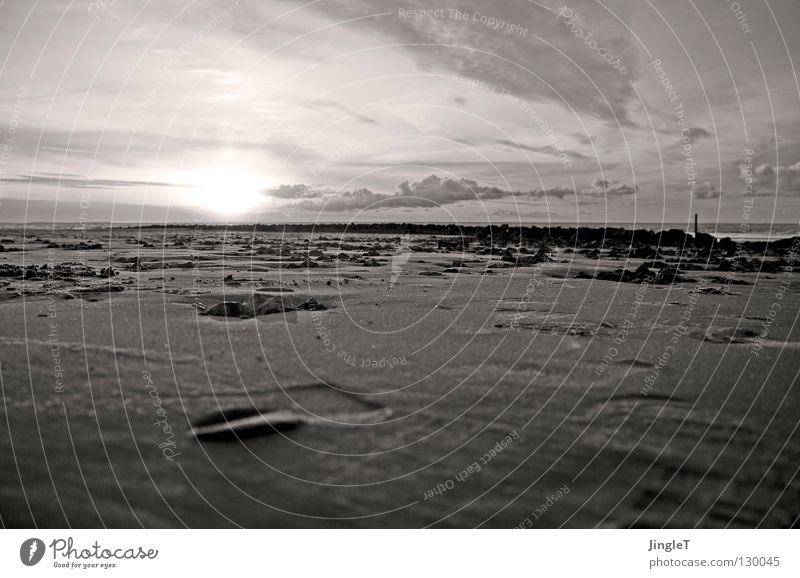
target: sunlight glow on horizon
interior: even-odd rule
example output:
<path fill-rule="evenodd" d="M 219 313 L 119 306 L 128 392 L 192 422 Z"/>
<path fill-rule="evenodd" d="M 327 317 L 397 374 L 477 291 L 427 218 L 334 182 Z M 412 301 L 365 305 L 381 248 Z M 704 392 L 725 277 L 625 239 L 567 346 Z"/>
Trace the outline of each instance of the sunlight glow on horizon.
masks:
<path fill-rule="evenodd" d="M 201 207 L 223 215 L 231 215 L 243 213 L 253 209 L 265 202 L 267 198 L 260 193 L 269 183 L 266 179 L 248 169 L 234 166 L 224 166 L 220 167 L 192 171 L 188 179 L 194 187 L 190 201 L 192 205 Z"/>

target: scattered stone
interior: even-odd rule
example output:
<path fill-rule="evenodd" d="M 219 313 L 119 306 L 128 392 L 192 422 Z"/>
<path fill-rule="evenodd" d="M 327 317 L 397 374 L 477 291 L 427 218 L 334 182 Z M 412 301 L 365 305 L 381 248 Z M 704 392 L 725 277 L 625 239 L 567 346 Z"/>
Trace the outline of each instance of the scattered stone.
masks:
<path fill-rule="evenodd" d="M 702 287 L 698 289 L 699 293 L 703 294 L 726 295 L 738 295 L 738 294 L 725 289 L 726 288 L 708 287 Z"/>
<path fill-rule="evenodd" d="M 730 285 L 750 285 L 750 282 L 740 279 L 736 279 L 719 276 L 713 276 L 709 278 L 713 282 Z"/>
<path fill-rule="evenodd" d="M 295 262 L 289 263 L 284 266 L 287 268 L 301 268 L 305 269 L 312 268 L 316 268 L 320 266 L 317 262 L 310 259 L 311 258 L 307 258 L 300 262 Z"/>
<path fill-rule="evenodd" d="M 253 317 L 254 313 L 252 309 L 238 302 L 232 301 L 227 301 L 214 305 L 209 309 L 200 313 L 204 315 L 228 317 L 240 318 L 247 317 Z"/>
<path fill-rule="evenodd" d="M 327 305 L 318 301 L 312 297 L 297 295 L 267 295 L 255 293 L 248 297 L 243 303 L 236 301 L 227 301 L 219 303 L 207 310 L 198 312 L 203 315 L 219 316 L 230 318 L 250 318 L 256 316 L 260 316 L 304 310 L 305 311 L 320 311 L 328 309 Z"/>
<path fill-rule="evenodd" d="M 582 271 L 576 274 L 573 278 L 580 279 L 592 279 L 607 281 L 627 283 L 640 283 L 647 282 L 653 284 L 659 284 L 663 285 L 677 283 L 689 282 L 690 280 L 680 275 L 680 270 L 676 267 L 667 266 L 658 270 L 656 273 L 652 272 L 646 264 L 642 264 L 635 271 L 631 271 L 624 269 L 617 269 L 613 271 L 599 271 L 594 276 Z"/>

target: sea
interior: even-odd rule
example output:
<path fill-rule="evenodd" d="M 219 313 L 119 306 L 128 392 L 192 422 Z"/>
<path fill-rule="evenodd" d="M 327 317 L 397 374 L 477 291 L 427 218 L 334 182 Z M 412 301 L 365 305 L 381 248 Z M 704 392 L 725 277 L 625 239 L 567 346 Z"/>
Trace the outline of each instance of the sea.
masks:
<path fill-rule="evenodd" d="M 735 241 L 765 241 L 800 236 L 800 223 L 748 223 L 744 226 L 739 223 L 702 223 L 698 224 L 698 232 L 709 234 L 717 238 L 729 238 Z M 619 227 L 627 229 L 649 229 L 655 231 L 673 229 L 680 229 L 687 233 L 694 234 L 694 224 L 680 223 L 639 223 L 588 223 L 582 226 L 597 227 Z"/>
<path fill-rule="evenodd" d="M 735 241 L 766 241 L 800 236 L 800 223 L 750 223 L 744 227 L 739 223 L 698 223 L 698 231 L 709 234 L 717 238 L 730 238 Z M 674 229 L 680 229 L 690 234 L 694 234 L 694 224 L 670 222 L 622 222 L 618 223 L 606 222 L 526 222 L 522 226 L 555 227 L 588 227 L 597 228 L 612 227 L 630 229 L 646 229 L 656 231 Z M 70 223 L 55 223 L 37 222 L 35 223 L 0 223 L 0 230 L 25 229 L 55 230 L 106 229 L 113 227 L 109 222 Z M 126 228 L 149 225 L 164 226 L 164 223 L 114 223 L 113 228 Z M 460 225 L 486 226 L 486 222 L 464 222 Z M 225 225 L 225 223 L 202 222 L 203 225 Z M 248 223 L 231 223 L 232 226 L 246 225 Z M 519 222 L 512 222 L 508 226 L 520 226 Z M 185 227 L 189 223 L 174 223 Z M 446 225 L 451 223 L 428 223 Z M 502 224 L 495 221 L 494 225 Z"/>

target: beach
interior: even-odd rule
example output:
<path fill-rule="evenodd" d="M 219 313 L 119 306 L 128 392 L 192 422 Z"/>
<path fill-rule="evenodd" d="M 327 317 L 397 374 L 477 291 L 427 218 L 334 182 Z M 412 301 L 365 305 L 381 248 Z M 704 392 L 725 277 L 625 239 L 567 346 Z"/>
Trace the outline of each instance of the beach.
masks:
<path fill-rule="evenodd" d="M 797 238 L 767 246 L 693 245 L 692 240 L 651 246 L 610 233 L 593 240 L 566 232 L 470 231 L 470 235 L 361 231 L 342 228 L 285 232 L 186 226 L 73 230 L 4 229 L 0 259 L 2 414 L 0 516 L 6 527 L 642 527 L 790 527 L 800 512 L 797 432 L 800 294 L 793 272 Z"/>

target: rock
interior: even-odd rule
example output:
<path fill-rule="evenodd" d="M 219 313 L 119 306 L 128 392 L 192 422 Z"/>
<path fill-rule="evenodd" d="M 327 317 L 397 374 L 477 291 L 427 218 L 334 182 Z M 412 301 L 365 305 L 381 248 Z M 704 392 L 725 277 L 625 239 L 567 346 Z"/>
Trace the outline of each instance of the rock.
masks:
<path fill-rule="evenodd" d="M 632 257 L 651 260 L 657 258 L 657 251 L 653 247 L 649 246 L 645 246 L 637 247 L 632 253 Z"/>
<path fill-rule="evenodd" d="M 698 292 L 702 294 L 727 295 L 738 295 L 738 293 L 734 293 L 729 291 L 724 288 L 710 287 L 703 287 L 698 289 Z"/>
<path fill-rule="evenodd" d="M 632 283 L 640 283 L 647 282 L 655 284 L 670 284 L 675 283 L 688 282 L 689 280 L 681 275 L 677 267 L 665 267 L 661 269 L 656 273 L 651 272 L 646 263 L 639 266 L 635 271 L 631 271 L 623 269 L 617 269 L 613 272 L 605 271 L 600 271 L 594 275 L 594 279 L 617 282 Z M 583 272 L 579 272 L 574 278 L 588 278 L 589 276 Z"/>
<path fill-rule="evenodd" d="M 298 295 L 265 295 L 256 293 L 252 295 L 245 300 L 245 306 L 257 316 L 288 312 L 301 310 L 312 311 L 320 311 L 328 309 L 326 305 L 317 301 L 316 298 Z"/>
<path fill-rule="evenodd" d="M 312 311 L 317 310 L 326 310 L 329 308 L 327 306 L 319 302 L 313 298 L 309 298 L 297 305 L 296 304 L 296 309 L 301 310 L 308 310 Z"/>
<path fill-rule="evenodd" d="M 726 259 L 722 259 L 718 264 L 716 270 L 724 272 L 729 272 L 734 270 L 734 266 L 730 261 Z"/>
<path fill-rule="evenodd" d="M 735 285 L 749 285 L 750 283 L 744 280 L 740 279 L 736 279 L 719 276 L 713 276 L 709 278 L 713 282 L 722 284 Z"/>
<path fill-rule="evenodd" d="M 586 249 L 578 252 L 583 253 L 586 258 L 596 260 L 600 258 L 600 252 L 596 249 Z"/>
<path fill-rule="evenodd" d="M 286 268 L 314 268 L 319 267 L 319 264 L 309 258 L 302 261 L 297 263 L 293 262 L 286 265 Z"/>
<path fill-rule="evenodd" d="M 365 267 L 375 267 L 380 266 L 383 264 L 381 262 L 375 259 L 370 259 L 366 258 L 358 261 L 358 264 Z"/>
<path fill-rule="evenodd" d="M 680 275 L 679 269 L 676 267 L 667 267 L 662 269 L 658 272 L 653 280 L 653 284 L 669 284 L 687 282 L 690 280 Z"/>
<path fill-rule="evenodd" d="M 201 314 L 205 315 L 242 318 L 251 317 L 255 314 L 252 309 L 238 302 L 232 301 L 218 303 Z"/>

